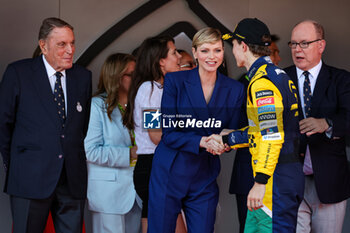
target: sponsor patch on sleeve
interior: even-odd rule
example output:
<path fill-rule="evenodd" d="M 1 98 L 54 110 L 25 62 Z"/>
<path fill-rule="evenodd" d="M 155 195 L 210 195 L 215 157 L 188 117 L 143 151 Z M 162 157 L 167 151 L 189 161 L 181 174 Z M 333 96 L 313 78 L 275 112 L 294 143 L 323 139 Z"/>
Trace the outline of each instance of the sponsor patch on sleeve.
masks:
<path fill-rule="evenodd" d="M 262 136 L 262 140 L 264 141 L 275 140 L 281 140 L 282 138 L 281 134 L 279 133 L 272 133 L 274 134 L 269 134 Z"/>
<path fill-rule="evenodd" d="M 269 113 L 265 114 L 262 114 L 258 116 L 258 118 L 259 122 L 264 121 L 271 120 L 275 120 L 276 118 L 276 113 Z"/>
<path fill-rule="evenodd" d="M 258 107 L 264 105 L 269 105 L 274 104 L 274 97 L 266 97 L 268 98 L 263 98 L 256 100 L 257 105 Z"/>
<path fill-rule="evenodd" d="M 256 97 L 256 99 L 268 96 L 273 96 L 273 91 L 269 90 L 261 90 L 263 91 L 259 91 L 255 93 Z"/>
<path fill-rule="evenodd" d="M 275 112 L 275 106 L 273 105 L 267 105 L 259 107 L 258 108 L 258 114 L 260 114 L 270 112 Z"/>

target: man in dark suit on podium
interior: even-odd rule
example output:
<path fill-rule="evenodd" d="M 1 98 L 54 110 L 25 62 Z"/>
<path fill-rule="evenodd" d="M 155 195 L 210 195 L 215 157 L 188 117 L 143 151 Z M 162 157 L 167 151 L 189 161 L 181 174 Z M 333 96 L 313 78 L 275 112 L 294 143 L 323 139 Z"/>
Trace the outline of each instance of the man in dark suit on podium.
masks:
<path fill-rule="evenodd" d="M 10 196 L 10 201 L 13 220 L 13 229 L 15 233 L 36 232 L 43 232 L 49 212 L 51 211 L 55 227 L 56 233 L 77 233 L 82 231 L 84 205 L 86 196 L 87 180 L 86 159 L 83 144 L 88 125 L 91 94 L 91 72 L 72 63 L 75 49 L 73 27 L 59 18 L 48 18 L 43 21 L 39 34 L 39 44 L 43 55 L 33 59 L 20 60 L 9 65 L 4 73 L 0 88 L 0 148 L 6 173 L 6 181 L 5 190 Z"/>
<path fill-rule="evenodd" d="M 350 77 L 348 72 L 326 65 L 321 58 L 326 45 L 323 27 L 315 21 L 307 20 L 296 25 L 293 30 L 289 44 L 295 65 L 284 69 L 297 87 L 299 98 L 299 114 L 301 138 L 300 154 L 304 161 L 305 185 L 304 198 L 298 210 L 298 217 L 297 232 L 324 232 L 341 233 L 346 207 L 346 200 L 349 196 L 350 178 L 346 152 L 346 140 L 350 135 Z"/>

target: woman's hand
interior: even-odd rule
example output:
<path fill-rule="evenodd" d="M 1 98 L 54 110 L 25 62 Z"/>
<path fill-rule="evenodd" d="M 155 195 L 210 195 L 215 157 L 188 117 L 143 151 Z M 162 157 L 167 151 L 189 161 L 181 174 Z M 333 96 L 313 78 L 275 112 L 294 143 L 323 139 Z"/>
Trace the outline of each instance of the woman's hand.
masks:
<path fill-rule="evenodd" d="M 200 147 L 206 148 L 206 150 L 214 155 L 221 155 L 224 151 L 225 153 L 225 148 L 222 142 L 222 138 L 221 140 L 221 144 L 220 142 L 218 142 L 220 136 L 221 139 L 221 136 L 217 135 L 212 135 L 209 137 L 202 137 L 201 141 L 200 142 Z"/>
<path fill-rule="evenodd" d="M 130 161 L 137 160 L 138 156 L 136 153 L 137 149 L 137 146 L 136 145 L 130 148 Z"/>

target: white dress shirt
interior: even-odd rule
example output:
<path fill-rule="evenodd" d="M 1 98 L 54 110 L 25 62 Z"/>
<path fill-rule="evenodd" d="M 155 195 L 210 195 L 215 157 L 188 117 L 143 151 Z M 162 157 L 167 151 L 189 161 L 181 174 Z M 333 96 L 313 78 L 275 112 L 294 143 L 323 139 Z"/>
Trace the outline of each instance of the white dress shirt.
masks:
<path fill-rule="evenodd" d="M 135 128 L 134 133 L 135 131 L 135 138 L 136 144 L 138 148 L 137 150 L 137 154 L 153 154 L 157 146 L 151 140 L 148 133 L 148 130 L 143 128 L 143 110 L 155 110 L 160 109 L 161 105 L 161 100 L 163 92 L 163 86 L 157 82 L 153 81 L 153 92 L 152 89 L 152 85 L 151 81 L 145 81 L 139 88 L 137 94 L 135 98 L 134 116 Z"/>
<path fill-rule="evenodd" d="M 317 79 L 318 76 L 322 66 L 322 62 L 320 59 L 320 61 L 316 66 L 309 70 L 308 69 L 310 82 L 311 87 L 311 91 L 312 95 L 313 93 Z M 298 68 L 296 68 L 297 72 L 298 82 L 299 91 L 300 95 L 300 100 L 303 112 L 304 117 L 306 117 L 305 114 L 303 93 L 303 87 L 305 79 L 305 77 L 303 74 L 304 71 Z"/>
<path fill-rule="evenodd" d="M 44 55 L 42 55 L 43 60 L 46 70 L 50 84 L 52 91 L 53 94 L 54 92 L 54 88 L 56 80 L 56 76 L 55 75 L 56 71 L 46 60 Z M 65 103 L 65 113 L 67 117 L 67 100 L 66 83 L 66 74 L 65 70 L 61 71 L 60 71 L 62 75 L 61 78 L 61 83 L 64 95 Z"/>
<path fill-rule="evenodd" d="M 320 60 L 320 62 L 314 67 L 309 70 L 307 70 L 309 73 L 309 77 L 311 88 L 311 93 L 313 96 L 313 92 L 316 84 L 317 78 L 321 69 L 322 65 L 322 60 Z M 303 73 L 304 71 L 298 68 L 295 69 L 297 69 L 297 73 L 299 90 L 300 100 L 304 117 L 305 118 L 306 118 L 304 106 L 304 100 L 303 96 L 304 92 L 303 89 L 305 78 L 305 77 Z M 310 154 L 309 146 L 308 144 L 306 149 L 305 156 L 305 157 L 303 170 L 306 175 L 310 175 L 314 172 L 313 171 Z"/>

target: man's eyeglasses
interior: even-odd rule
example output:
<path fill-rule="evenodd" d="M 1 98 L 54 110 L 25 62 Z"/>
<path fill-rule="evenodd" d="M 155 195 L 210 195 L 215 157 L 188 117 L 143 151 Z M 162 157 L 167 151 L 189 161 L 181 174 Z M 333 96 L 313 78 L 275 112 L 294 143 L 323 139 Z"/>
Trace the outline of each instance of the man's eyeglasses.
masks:
<path fill-rule="evenodd" d="M 323 39 L 315 39 L 317 40 L 309 41 L 303 41 L 299 43 L 295 42 L 288 42 L 288 46 L 293 49 L 295 49 L 299 44 L 300 48 L 304 49 L 309 47 L 310 44 L 321 40 Z"/>

